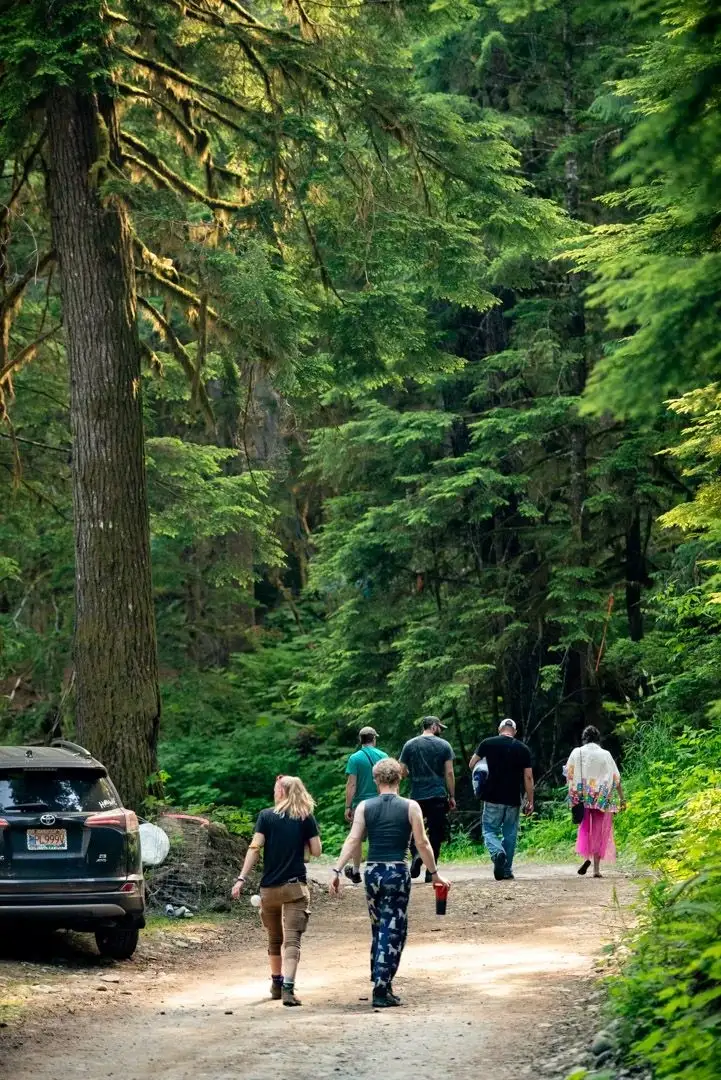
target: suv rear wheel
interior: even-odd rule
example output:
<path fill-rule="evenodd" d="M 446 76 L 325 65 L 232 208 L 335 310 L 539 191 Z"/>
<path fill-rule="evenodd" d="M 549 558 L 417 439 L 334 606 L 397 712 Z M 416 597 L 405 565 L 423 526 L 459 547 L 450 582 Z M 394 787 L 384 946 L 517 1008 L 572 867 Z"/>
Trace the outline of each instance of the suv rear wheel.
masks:
<path fill-rule="evenodd" d="M 139 939 L 139 932 L 138 928 L 124 929 L 113 928 L 111 929 L 100 929 L 95 932 L 95 937 L 98 950 L 102 956 L 120 960 L 129 959 L 135 952 Z"/>

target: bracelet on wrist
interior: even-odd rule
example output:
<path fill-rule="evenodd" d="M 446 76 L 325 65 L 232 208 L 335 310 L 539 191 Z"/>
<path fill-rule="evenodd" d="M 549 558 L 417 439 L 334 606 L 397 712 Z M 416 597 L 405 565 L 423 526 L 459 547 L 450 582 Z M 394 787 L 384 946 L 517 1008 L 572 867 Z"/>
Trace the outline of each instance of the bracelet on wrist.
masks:
<path fill-rule="evenodd" d="M 334 868 L 332 871 L 333 874 L 340 877 L 341 875 L 341 870 L 337 869 Z"/>
<path fill-rule="evenodd" d="M 239 874 L 236 880 L 237 881 L 245 882 L 247 880 L 245 876 Z"/>

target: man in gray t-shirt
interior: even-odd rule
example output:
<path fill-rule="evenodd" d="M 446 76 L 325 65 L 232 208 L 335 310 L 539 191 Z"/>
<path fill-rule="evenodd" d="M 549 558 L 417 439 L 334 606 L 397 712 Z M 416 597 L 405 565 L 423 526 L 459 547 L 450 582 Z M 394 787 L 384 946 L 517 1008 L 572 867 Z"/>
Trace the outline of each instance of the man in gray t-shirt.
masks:
<path fill-rule="evenodd" d="M 399 757 L 405 775 L 410 777 L 411 787 L 411 798 L 419 803 L 424 817 L 430 842 L 437 862 L 442 844 L 446 834 L 448 811 L 455 809 L 455 780 L 453 768 L 454 752 L 449 743 L 439 735 L 445 728 L 437 716 L 427 716 L 422 719 L 423 730 L 422 734 L 406 742 Z M 422 863 L 415 850 L 411 870 L 411 877 L 418 877 Z M 430 875 L 426 872 L 426 881 L 430 881 Z"/>

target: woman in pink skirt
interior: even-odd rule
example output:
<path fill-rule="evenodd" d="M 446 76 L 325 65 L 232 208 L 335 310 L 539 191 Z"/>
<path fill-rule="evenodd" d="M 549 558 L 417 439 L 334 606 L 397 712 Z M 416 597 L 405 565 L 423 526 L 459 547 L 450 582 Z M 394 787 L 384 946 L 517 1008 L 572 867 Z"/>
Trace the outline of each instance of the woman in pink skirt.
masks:
<path fill-rule="evenodd" d="M 570 806 L 581 804 L 584 808 L 583 819 L 579 824 L 576 851 L 585 860 L 577 872 L 584 876 L 593 862 L 593 878 L 601 878 L 600 865 L 602 860 L 615 861 L 616 853 L 613 831 L 614 814 L 626 808 L 619 770 L 611 754 L 600 746 L 600 732 L 594 726 L 587 726 L 582 735 L 582 745 L 572 751 L 564 770 L 568 785 L 568 797 Z"/>

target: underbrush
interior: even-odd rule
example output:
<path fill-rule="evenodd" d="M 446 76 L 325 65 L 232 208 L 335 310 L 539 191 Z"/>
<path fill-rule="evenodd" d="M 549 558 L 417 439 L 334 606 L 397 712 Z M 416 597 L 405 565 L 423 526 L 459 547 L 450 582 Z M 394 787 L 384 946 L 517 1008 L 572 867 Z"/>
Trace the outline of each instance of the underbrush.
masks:
<path fill-rule="evenodd" d="M 630 1060 L 650 1064 L 658 1080 L 717 1080 L 721 1073 L 721 859 L 717 850 L 708 851 L 709 861 L 704 870 L 677 885 L 667 879 L 650 890 L 648 913 L 638 931 L 629 963 L 612 991 L 613 1005 L 624 1021 L 627 1052 Z"/>
<path fill-rule="evenodd" d="M 627 811 L 616 816 L 615 831 L 620 856 L 654 868 L 659 876 L 643 897 L 638 924 L 626 943 L 629 957 L 611 985 L 611 1005 L 622 1023 L 625 1064 L 651 1070 L 656 1080 L 717 1080 L 721 1075 L 721 730 L 700 727 L 688 728 L 655 717 L 653 722 L 635 732 L 624 757 L 624 786 L 628 804 Z M 547 858 L 572 851 L 575 831 L 561 790 L 521 832 L 520 848 L 527 854 Z"/>
<path fill-rule="evenodd" d="M 661 880 L 649 889 L 645 910 L 630 942 L 630 957 L 620 978 L 612 986 L 612 1002 L 624 1025 L 625 1054 L 629 1062 L 650 1066 L 657 1080 L 717 1080 L 721 1073 L 721 732 L 695 729 L 678 733 L 658 728 L 637 744 L 631 766 L 628 812 L 619 823 L 619 834 L 630 849 L 661 872 Z"/>
<path fill-rule="evenodd" d="M 536 858 L 560 861 L 573 857 L 576 832 L 565 800 L 566 788 L 556 790 L 554 798 L 539 805 L 539 811 L 529 819 L 522 818 L 519 839 L 519 851 Z"/>
<path fill-rule="evenodd" d="M 451 831 L 451 839 L 443 846 L 441 854 L 441 863 L 462 863 L 477 862 L 483 859 L 485 855 L 484 845 L 479 838 L 472 837 L 466 829 L 460 827 Z"/>
<path fill-rule="evenodd" d="M 540 812 L 528 818 L 521 815 L 517 851 L 518 855 L 543 860 L 558 862 L 573 858 L 575 829 L 564 801 L 564 792 L 558 792 L 556 798 L 541 805 Z M 474 862 L 488 858 L 479 828 L 457 827 L 451 826 L 451 840 L 442 849 L 443 862 Z M 477 815 L 480 821 L 480 807 Z"/>

